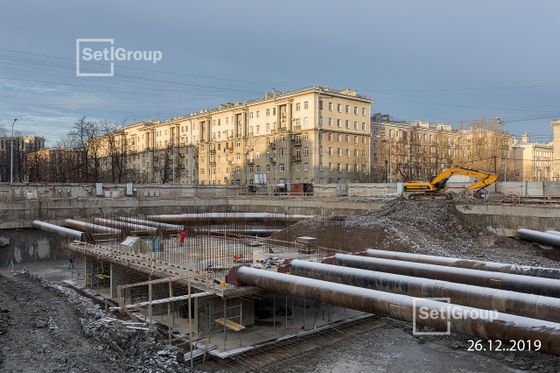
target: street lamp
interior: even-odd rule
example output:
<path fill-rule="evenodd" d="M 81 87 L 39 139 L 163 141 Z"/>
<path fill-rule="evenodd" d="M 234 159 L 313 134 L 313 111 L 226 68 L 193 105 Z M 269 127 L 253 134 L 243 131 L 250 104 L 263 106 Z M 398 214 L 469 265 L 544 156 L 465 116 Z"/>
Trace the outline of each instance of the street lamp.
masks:
<path fill-rule="evenodd" d="M 16 117 L 13 121 L 11 129 L 11 143 L 10 162 L 10 184 L 13 183 L 13 151 L 14 131 L 14 127 L 15 123 L 17 120 L 17 118 Z"/>

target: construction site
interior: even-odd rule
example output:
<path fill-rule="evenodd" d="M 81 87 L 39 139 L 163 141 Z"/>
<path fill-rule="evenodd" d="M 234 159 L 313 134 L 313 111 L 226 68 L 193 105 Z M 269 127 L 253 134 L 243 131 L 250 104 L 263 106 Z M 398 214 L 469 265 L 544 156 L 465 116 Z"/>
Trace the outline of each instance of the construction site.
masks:
<path fill-rule="evenodd" d="M 539 196 L 510 192 L 516 185 L 496 185 L 489 198 L 414 199 L 372 183 L 343 195 L 286 196 L 249 196 L 229 190 L 209 187 L 195 190 L 177 186 L 155 196 L 78 197 L 75 186 L 56 188 L 26 186 L 2 199 L 1 243 L 0 366 L 4 371 L 230 371 L 234 372 L 293 371 L 509 371 L 559 371 L 560 363 L 560 197 L 553 188 Z M 116 185 L 105 187 L 118 190 L 126 188 Z"/>

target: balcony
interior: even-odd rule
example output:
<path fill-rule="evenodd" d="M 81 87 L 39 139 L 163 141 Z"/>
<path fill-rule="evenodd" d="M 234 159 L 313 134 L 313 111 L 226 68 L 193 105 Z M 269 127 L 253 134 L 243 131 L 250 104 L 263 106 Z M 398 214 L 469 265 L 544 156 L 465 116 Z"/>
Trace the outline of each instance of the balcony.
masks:
<path fill-rule="evenodd" d="M 301 138 L 294 137 L 293 139 L 292 137 L 292 145 L 298 147 L 302 145 L 302 143 Z"/>
<path fill-rule="evenodd" d="M 254 165 L 254 160 L 252 159 L 247 159 L 246 162 L 247 165 Z"/>
<path fill-rule="evenodd" d="M 276 147 L 276 143 L 274 142 L 273 142 L 269 143 L 270 150 L 271 149 L 275 149 Z"/>
<path fill-rule="evenodd" d="M 302 160 L 301 155 L 292 155 L 292 162 L 301 162 Z"/>

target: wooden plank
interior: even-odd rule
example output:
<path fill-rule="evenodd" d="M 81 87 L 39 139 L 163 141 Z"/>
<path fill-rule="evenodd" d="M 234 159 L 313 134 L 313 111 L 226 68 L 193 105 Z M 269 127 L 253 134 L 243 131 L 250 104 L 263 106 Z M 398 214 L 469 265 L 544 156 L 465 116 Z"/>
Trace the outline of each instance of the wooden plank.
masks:
<path fill-rule="evenodd" d="M 151 304 L 154 305 L 186 300 L 190 298 L 197 298 L 214 295 L 214 292 L 202 292 L 198 293 L 193 293 L 189 298 L 189 295 L 175 296 L 175 297 L 152 300 Z M 149 305 L 151 303 L 148 301 L 138 303 L 125 305 L 124 308 L 128 309 L 139 308 L 144 307 Z M 120 310 L 124 307 L 109 307 L 110 311 L 115 311 Z"/>
<path fill-rule="evenodd" d="M 228 328 L 234 331 L 238 332 L 245 329 L 245 327 L 244 326 L 230 320 L 226 320 L 224 323 L 224 319 L 223 317 L 215 320 L 215 322 Z"/>

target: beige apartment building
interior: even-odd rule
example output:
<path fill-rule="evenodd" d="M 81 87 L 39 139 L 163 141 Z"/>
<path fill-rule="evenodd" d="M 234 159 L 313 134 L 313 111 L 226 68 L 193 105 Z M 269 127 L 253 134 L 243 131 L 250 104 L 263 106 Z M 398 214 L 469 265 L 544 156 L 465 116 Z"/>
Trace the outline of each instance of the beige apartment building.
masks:
<path fill-rule="evenodd" d="M 553 120 L 551 124 L 553 128 L 553 159 L 551 169 L 552 167 L 553 181 L 560 181 L 560 120 Z"/>
<path fill-rule="evenodd" d="M 112 137 L 101 137 L 98 145 L 105 167 L 114 167 L 115 160 L 127 160 L 126 168 L 141 182 L 161 182 L 251 185 L 255 184 L 365 182 L 370 181 L 370 120 L 372 100 L 359 95 L 355 90 L 333 90 L 327 87 L 311 87 L 284 93 L 275 91 L 266 93 L 261 99 L 239 103 L 226 103 L 214 109 L 200 111 L 192 114 L 163 121 L 138 123 L 125 127 Z"/>
<path fill-rule="evenodd" d="M 554 181 L 552 168 L 554 152 L 552 143 L 533 143 L 529 142 L 529 136 L 526 134 L 522 136 L 521 141 L 515 138 L 513 148 L 514 170 L 511 180 L 516 181 Z"/>
<path fill-rule="evenodd" d="M 478 122 L 474 123 L 468 128 L 453 128 L 450 124 L 440 123 L 432 124 L 424 121 L 406 122 L 393 120 L 388 115 L 376 114 L 372 117 L 372 172 L 375 176 L 374 180 L 380 182 L 400 181 L 416 179 L 421 180 L 429 179 L 443 170 L 456 165 L 476 169 L 496 172 L 500 180 L 504 180 L 513 169 L 512 144 L 512 136 L 499 128 L 495 122 L 484 123 Z"/>

